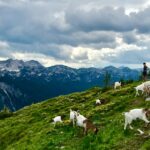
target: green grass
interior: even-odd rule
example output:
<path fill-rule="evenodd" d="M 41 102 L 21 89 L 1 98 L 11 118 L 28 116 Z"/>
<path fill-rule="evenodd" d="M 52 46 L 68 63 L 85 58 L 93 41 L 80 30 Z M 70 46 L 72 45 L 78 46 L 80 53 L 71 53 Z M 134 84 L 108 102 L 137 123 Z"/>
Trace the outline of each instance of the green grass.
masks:
<path fill-rule="evenodd" d="M 116 90 L 110 89 L 106 90 L 96 87 L 80 93 L 75 93 L 68 95 L 64 96 L 60 96 L 37 104 L 33 104 L 32 106 L 28 106 L 10 115 L 0 115 L 0 150 L 53 150 L 57 149 L 74 150 L 150 150 L 150 139 L 145 136 L 149 134 L 149 127 L 145 128 L 144 122 L 140 120 L 133 122 L 134 130 L 127 129 L 126 131 L 123 130 L 124 122 L 124 116 L 121 114 L 124 112 L 134 108 L 139 108 L 146 107 L 150 108 L 150 102 L 146 102 L 142 96 L 135 98 L 135 92 L 133 87 L 140 83 L 136 82 L 125 86 L 121 89 Z M 90 133 L 86 136 L 83 135 L 83 129 L 79 127 L 72 127 L 69 121 L 69 108 L 75 109 L 79 109 L 81 114 L 82 114 L 93 121 L 99 129 L 99 131 L 97 135 Z M 52 123 L 52 118 L 58 115 L 65 115 L 64 122 L 63 124 L 59 123 L 54 127 Z M 106 99 L 106 103 L 99 106 L 94 106 L 96 98 Z M 145 131 L 145 135 L 138 135 L 137 128 L 139 128 L 144 131 Z"/>

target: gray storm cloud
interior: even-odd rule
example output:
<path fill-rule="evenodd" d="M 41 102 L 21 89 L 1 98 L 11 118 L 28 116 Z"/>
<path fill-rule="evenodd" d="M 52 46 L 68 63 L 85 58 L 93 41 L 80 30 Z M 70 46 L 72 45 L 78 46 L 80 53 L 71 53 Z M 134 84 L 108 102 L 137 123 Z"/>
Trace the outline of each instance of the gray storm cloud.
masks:
<path fill-rule="evenodd" d="M 42 56 L 46 56 L 47 60 L 52 58 L 53 62 L 48 65 L 53 65 L 58 61 L 65 64 L 67 61 L 67 65 L 77 63 L 75 66 L 80 66 L 82 61 L 87 64 L 93 66 L 104 61 L 108 64 L 123 63 L 130 64 L 139 63 L 144 60 L 148 61 L 149 59 L 148 51 L 145 51 L 150 48 L 149 42 L 150 42 L 149 36 L 150 28 L 150 9 L 148 1 L 135 0 L 131 1 L 110 0 L 109 2 L 102 0 L 101 1 L 95 0 L 92 1 L 88 0 L 83 0 L 82 2 L 78 0 L 70 2 L 69 0 L 56 1 L 40 0 L 0 0 L 0 51 L 1 57 L 6 58 L 17 56 L 19 55 L 23 59 L 28 53 L 33 55 L 33 59 L 41 60 Z M 1 46 L 3 41 L 10 46 L 6 48 Z M 129 10 L 131 11 L 129 14 L 125 13 Z M 125 60 L 126 56 L 130 59 Z M 99 60 L 97 60 L 97 56 L 99 56 Z M 122 50 L 119 50 L 121 46 Z M 38 57 L 35 57 L 36 53 Z"/>

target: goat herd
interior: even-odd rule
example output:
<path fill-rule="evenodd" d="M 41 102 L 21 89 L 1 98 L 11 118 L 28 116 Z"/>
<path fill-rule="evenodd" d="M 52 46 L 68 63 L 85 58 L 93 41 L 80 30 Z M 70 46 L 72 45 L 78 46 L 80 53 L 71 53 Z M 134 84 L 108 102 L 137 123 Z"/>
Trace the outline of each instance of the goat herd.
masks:
<path fill-rule="evenodd" d="M 78 126 L 83 128 L 84 130 L 84 134 L 86 135 L 89 130 L 90 130 L 96 134 L 97 134 L 98 130 L 98 128 L 88 119 L 79 113 L 79 111 L 75 111 L 71 109 L 70 110 L 70 120 L 73 124 L 74 127 L 76 123 L 77 127 Z M 131 125 L 132 121 L 137 119 L 141 119 L 142 120 L 148 125 L 150 122 L 147 118 L 150 116 L 150 109 L 142 108 L 138 109 L 133 109 L 128 112 L 123 113 L 125 117 L 124 131 L 125 130 L 126 130 L 128 124 L 130 129 L 134 129 L 133 128 Z M 135 96 L 138 96 L 140 94 L 139 91 L 146 96 L 146 97 L 150 95 L 150 81 L 147 81 L 141 84 L 136 87 L 135 86 L 136 94 Z M 57 122 L 63 122 L 61 116 L 55 116 L 57 117 L 53 118 L 53 122 L 54 126 Z M 119 88 L 117 87 L 121 88 L 121 82 L 115 82 L 114 85 L 114 89 Z M 102 103 L 100 99 L 97 99 L 95 103 L 97 105 L 101 105 Z M 139 129 L 136 130 L 139 132 L 141 133 L 139 134 L 144 134 L 144 132 Z M 146 98 L 146 100 L 149 100 L 149 98 Z"/>

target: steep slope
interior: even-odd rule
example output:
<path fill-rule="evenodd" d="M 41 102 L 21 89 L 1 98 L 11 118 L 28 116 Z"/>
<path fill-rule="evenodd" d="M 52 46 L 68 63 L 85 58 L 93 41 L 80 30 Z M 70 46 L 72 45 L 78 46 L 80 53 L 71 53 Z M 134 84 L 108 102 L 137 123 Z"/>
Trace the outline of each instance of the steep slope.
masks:
<path fill-rule="evenodd" d="M 13 149 L 18 150 L 26 150 L 49 150 L 53 149 L 78 150 L 89 150 L 87 149 L 96 150 L 138 150 L 146 150 L 150 149 L 150 140 L 147 136 L 149 133 L 150 126 L 147 128 L 145 128 L 145 124 L 141 121 L 135 121 L 133 125 L 135 129 L 139 128 L 145 131 L 145 135 L 136 135 L 139 133 L 137 131 L 128 129 L 125 132 L 123 129 L 124 121 L 124 117 L 122 113 L 131 109 L 136 108 L 146 107 L 150 108 L 150 102 L 145 102 L 143 97 L 139 97 L 135 98 L 135 92 L 133 87 L 140 83 L 136 82 L 125 86 L 121 89 L 116 90 L 110 89 L 101 89 L 97 87 L 88 90 L 84 92 L 78 93 L 74 93 L 69 95 L 56 97 L 57 98 L 50 99 L 41 103 L 35 104 L 26 107 L 12 114 L 12 116 L 4 119 L 0 118 L 0 150 L 9 150 Z M 80 113 L 91 119 L 95 123 L 99 129 L 98 135 L 94 135 L 91 133 L 84 137 L 82 128 L 76 127 L 72 127 L 68 119 L 69 117 L 69 108 L 75 109 L 79 109 Z M 63 124 L 58 124 L 54 127 L 52 123 L 52 118 L 58 115 L 65 115 L 64 122 Z M 95 106 L 95 99 L 98 98 L 105 100 L 104 104 L 99 106 Z"/>
<path fill-rule="evenodd" d="M 4 104 L 9 108 L 11 108 L 12 111 L 15 111 L 20 108 L 17 106 L 22 106 L 22 107 L 28 104 L 24 99 L 26 99 L 26 95 L 22 94 L 22 93 L 19 89 L 14 87 L 14 86 L 1 82 L 0 83 L 0 110 L 2 109 Z M 21 101 L 19 100 L 22 99 Z"/>

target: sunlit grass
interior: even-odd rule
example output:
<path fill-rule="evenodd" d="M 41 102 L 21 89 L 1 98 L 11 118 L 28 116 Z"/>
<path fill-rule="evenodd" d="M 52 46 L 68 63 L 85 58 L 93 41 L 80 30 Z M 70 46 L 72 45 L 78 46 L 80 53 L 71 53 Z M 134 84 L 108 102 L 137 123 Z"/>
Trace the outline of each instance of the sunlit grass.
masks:
<path fill-rule="evenodd" d="M 131 130 L 127 129 L 125 132 L 123 129 L 124 121 L 124 117 L 122 113 L 131 109 L 136 108 L 146 107 L 150 107 L 150 102 L 145 102 L 143 96 L 135 98 L 135 92 L 133 87 L 139 84 L 136 82 L 131 84 L 127 85 L 121 89 L 116 90 L 110 89 L 104 90 L 100 88 L 96 87 L 84 92 L 79 93 L 75 93 L 68 95 L 64 96 L 60 96 L 37 104 L 33 104 L 32 106 L 28 106 L 6 117 L 1 114 L 0 125 L 0 150 L 49 150 L 53 149 L 78 150 L 118 150 L 146 150 L 150 149 L 150 139 L 137 135 L 139 133 L 135 130 Z M 99 131 L 97 135 L 90 133 L 86 136 L 83 135 L 83 129 L 79 127 L 73 127 L 69 120 L 69 108 L 80 110 L 80 113 L 93 121 L 99 129 Z M 149 134 L 149 128 L 145 128 L 144 121 L 135 121 L 133 125 L 135 129 L 139 128 L 145 132 L 145 134 Z M 52 118 L 58 115 L 64 115 L 64 124 L 59 123 L 54 127 L 52 123 Z M 97 98 L 106 99 L 105 103 L 99 106 L 95 106 L 95 101 Z"/>

